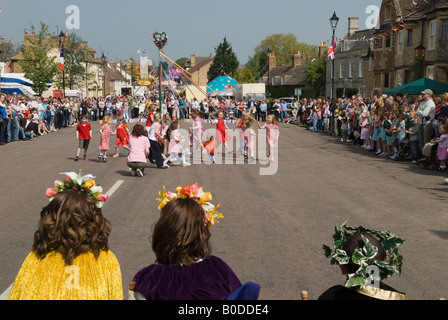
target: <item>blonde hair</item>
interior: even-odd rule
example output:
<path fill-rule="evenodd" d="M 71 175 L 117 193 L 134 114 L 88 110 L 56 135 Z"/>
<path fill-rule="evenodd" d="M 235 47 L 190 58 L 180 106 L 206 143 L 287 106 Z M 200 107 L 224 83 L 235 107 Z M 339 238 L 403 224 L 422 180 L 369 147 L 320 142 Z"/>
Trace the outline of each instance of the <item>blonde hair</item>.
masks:
<path fill-rule="evenodd" d="M 103 117 L 102 121 L 102 125 L 104 125 L 110 123 L 111 119 L 110 116 L 107 115 Z"/>

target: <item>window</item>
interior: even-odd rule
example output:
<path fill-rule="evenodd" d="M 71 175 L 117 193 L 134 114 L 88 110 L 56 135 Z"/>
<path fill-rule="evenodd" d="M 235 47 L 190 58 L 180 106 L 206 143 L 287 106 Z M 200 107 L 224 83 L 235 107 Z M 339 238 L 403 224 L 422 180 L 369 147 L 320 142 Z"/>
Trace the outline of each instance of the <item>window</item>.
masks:
<path fill-rule="evenodd" d="M 413 30 L 411 29 L 412 30 L 407 30 L 407 45 L 408 47 L 412 47 L 413 45 Z"/>
<path fill-rule="evenodd" d="M 410 83 L 411 81 L 411 70 L 405 70 L 404 79 L 404 84 Z"/>
<path fill-rule="evenodd" d="M 402 30 L 398 32 L 397 41 L 398 42 L 397 47 L 397 51 L 400 55 L 403 51 L 404 43 L 404 31 Z"/>
<path fill-rule="evenodd" d="M 448 20 L 442 20 L 442 39 L 440 40 L 444 41 L 448 41 Z"/>
<path fill-rule="evenodd" d="M 339 78 L 342 79 L 343 77 L 343 65 L 344 64 L 340 63 L 339 70 Z"/>
<path fill-rule="evenodd" d="M 381 87 L 381 73 L 375 73 L 374 76 L 374 86 L 377 87 Z"/>
<path fill-rule="evenodd" d="M 436 20 L 432 20 L 429 24 L 429 40 L 428 49 L 430 50 L 434 50 L 435 48 L 436 39 L 437 29 L 437 22 Z"/>
<path fill-rule="evenodd" d="M 427 66 L 426 71 L 426 78 L 433 80 L 434 80 L 434 67 L 433 65 L 431 66 Z"/>
<path fill-rule="evenodd" d="M 385 88 L 389 88 L 390 84 L 389 81 L 390 83 L 389 77 L 389 73 L 384 73 L 384 86 Z"/>
<path fill-rule="evenodd" d="M 391 20 L 391 5 L 389 4 L 390 5 L 386 5 L 385 10 L 385 14 L 384 14 L 385 16 L 384 17 L 385 21 Z"/>
<path fill-rule="evenodd" d="M 360 60 L 359 63 L 359 78 L 362 78 L 363 76 L 363 60 Z"/>
<path fill-rule="evenodd" d="M 391 36 L 389 35 L 388 34 L 385 38 L 385 46 L 386 48 L 390 48 L 391 44 Z"/>
<path fill-rule="evenodd" d="M 351 78 L 354 76 L 352 74 L 353 68 L 351 60 L 349 63 L 349 68 L 348 73 L 349 73 L 348 77 Z"/>

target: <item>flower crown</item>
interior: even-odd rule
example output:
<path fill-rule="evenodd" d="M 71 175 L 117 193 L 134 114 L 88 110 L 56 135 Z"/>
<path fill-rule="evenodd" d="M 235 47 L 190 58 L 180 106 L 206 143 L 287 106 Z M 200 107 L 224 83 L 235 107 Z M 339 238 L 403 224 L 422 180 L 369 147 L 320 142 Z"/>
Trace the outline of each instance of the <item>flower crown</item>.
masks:
<path fill-rule="evenodd" d="M 366 237 L 362 236 L 364 243 L 364 247 L 355 249 L 352 255 L 351 260 L 354 264 L 359 265 L 358 270 L 354 273 L 348 275 L 348 280 L 345 285 L 347 287 L 357 287 L 366 285 L 366 277 L 367 279 L 366 268 L 369 266 L 375 265 L 379 268 L 381 280 L 385 279 L 390 276 L 401 273 L 403 258 L 398 252 L 398 246 L 406 241 L 392 234 L 388 231 L 380 231 L 368 229 L 361 226 L 355 227 L 347 226 L 345 221 L 340 228 L 335 227 L 335 234 L 333 235 L 334 243 L 334 252 L 329 246 L 323 245 L 326 257 L 330 259 L 330 263 L 344 265 L 350 262 L 350 258 L 346 252 L 342 248 L 348 237 L 357 232 L 367 232 L 377 237 L 387 254 L 385 261 L 373 260 L 379 250 L 376 246 L 372 245 Z"/>
<path fill-rule="evenodd" d="M 46 194 L 50 201 L 59 193 L 71 189 L 84 191 L 88 193 L 94 200 L 98 208 L 103 207 L 104 203 L 108 201 L 108 196 L 102 193 L 103 191 L 102 186 L 96 185 L 94 179 L 95 177 L 89 174 L 82 176 L 81 169 L 77 173 L 73 172 L 68 172 L 60 173 L 67 175 L 63 181 L 57 180 L 54 181 L 54 187 L 52 188 L 50 187 L 46 189 Z"/>
<path fill-rule="evenodd" d="M 204 192 L 202 187 L 201 187 L 196 183 L 183 187 L 178 186 L 174 192 L 165 190 L 165 186 L 163 186 L 163 190 L 159 192 L 159 198 L 155 199 L 160 202 L 158 209 L 160 210 L 170 201 L 177 198 L 190 198 L 194 200 L 199 203 L 202 207 L 205 213 L 205 224 L 210 228 L 214 223 L 220 223 L 216 220 L 224 217 L 222 213 L 217 211 L 221 205 L 219 203 L 215 206 L 208 201 L 212 200 L 212 196 L 210 192 Z"/>

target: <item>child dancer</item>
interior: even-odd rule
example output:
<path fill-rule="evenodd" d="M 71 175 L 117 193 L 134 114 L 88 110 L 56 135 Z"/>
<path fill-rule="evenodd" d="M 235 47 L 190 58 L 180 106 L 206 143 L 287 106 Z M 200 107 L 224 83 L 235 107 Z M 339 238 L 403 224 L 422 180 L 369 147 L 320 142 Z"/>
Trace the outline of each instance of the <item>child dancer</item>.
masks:
<path fill-rule="evenodd" d="M 125 149 L 129 151 L 130 151 L 129 147 L 128 146 L 130 133 L 123 116 L 122 115 L 118 117 L 118 123 L 116 127 L 116 133 L 117 137 L 115 145 L 115 155 L 112 157 L 116 158 L 119 157 L 119 149 L 118 151 L 120 144 Z"/>
<path fill-rule="evenodd" d="M 164 161 L 163 165 L 169 167 L 167 164 L 171 159 L 178 157 L 179 154 L 182 154 L 182 162 L 183 166 L 190 166 L 191 164 L 186 161 L 186 156 L 189 155 L 189 150 L 184 150 L 182 146 L 183 138 L 179 131 L 179 122 L 176 120 L 171 123 L 170 127 L 170 131 L 167 135 L 167 139 L 169 140 L 168 151 L 168 156 Z"/>
<path fill-rule="evenodd" d="M 227 147 L 226 140 L 227 142 L 226 129 L 229 130 L 229 129 L 224 120 L 224 112 L 220 109 L 217 114 L 218 119 L 214 120 L 214 123 L 216 123 L 216 140 L 218 144 L 223 143 L 225 148 L 230 155 L 233 152 Z"/>
<path fill-rule="evenodd" d="M 239 127 L 240 150 L 240 154 L 243 158 L 243 156 L 247 156 L 247 152 L 244 150 L 246 149 L 244 135 L 244 131 L 247 129 L 243 125 L 244 122 L 250 119 L 247 113 L 245 112 L 243 112 L 242 116 L 239 122 L 236 125 L 238 129 Z"/>
<path fill-rule="evenodd" d="M 270 162 L 275 162 L 274 155 L 274 150 L 277 146 L 277 144 L 279 136 L 279 128 L 278 123 L 274 115 L 273 114 L 269 114 L 266 119 L 267 122 L 262 126 L 258 123 L 260 129 L 266 129 L 266 136 L 267 144 L 269 148 L 269 158 Z"/>
<path fill-rule="evenodd" d="M 439 131 L 440 137 L 432 139 L 430 142 L 434 144 L 435 143 L 439 144 L 438 145 L 437 150 L 437 155 L 440 162 L 439 166 L 438 171 L 446 171 L 447 167 L 446 166 L 447 153 L 448 143 L 448 129 L 446 125 L 440 125 L 438 129 L 439 129 Z"/>
<path fill-rule="evenodd" d="M 203 132 L 203 122 L 201 114 L 197 109 L 193 109 L 190 114 L 191 115 L 190 124 L 190 146 L 192 146 L 193 150 L 197 150 L 198 147 L 200 147 L 204 154 L 203 144 L 202 146 Z"/>
<path fill-rule="evenodd" d="M 255 149 L 255 138 L 256 134 L 253 128 L 250 120 L 247 120 L 243 122 L 243 127 L 245 127 L 244 136 L 245 143 L 249 157 L 249 162 L 253 162 L 255 159 L 254 151 Z"/>
<path fill-rule="evenodd" d="M 100 130 L 101 135 L 99 148 L 100 150 L 98 157 L 100 161 L 106 162 L 106 154 L 109 149 L 110 135 L 114 135 L 115 133 L 116 132 L 112 132 L 112 130 L 110 125 L 111 119 L 109 115 L 105 115 L 102 121 L 102 126 Z"/>
<path fill-rule="evenodd" d="M 215 163 L 216 159 L 216 141 L 215 141 L 213 136 L 210 136 L 209 140 L 205 142 L 204 143 L 204 151 L 208 152 L 210 159 L 213 162 L 211 163 Z"/>
<path fill-rule="evenodd" d="M 76 134 L 76 138 L 79 142 L 78 145 L 77 154 L 74 161 L 78 161 L 81 150 L 82 149 L 84 149 L 84 154 L 83 159 L 86 160 L 87 156 L 87 152 L 90 140 L 92 137 L 92 132 L 90 123 L 87 120 L 87 116 L 82 116 L 81 121 L 81 122 L 77 124 Z"/>

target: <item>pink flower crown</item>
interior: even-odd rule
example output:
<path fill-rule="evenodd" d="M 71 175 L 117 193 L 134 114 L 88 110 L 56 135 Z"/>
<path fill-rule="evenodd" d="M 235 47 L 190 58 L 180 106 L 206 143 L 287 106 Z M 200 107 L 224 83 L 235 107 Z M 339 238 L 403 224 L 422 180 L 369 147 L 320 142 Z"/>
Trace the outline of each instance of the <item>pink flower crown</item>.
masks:
<path fill-rule="evenodd" d="M 165 190 L 165 186 L 163 186 L 163 190 L 159 192 L 159 198 L 155 199 L 160 202 L 158 209 L 160 210 L 170 201 L 177 198 L 190 198 L 194 200 L 199 203 L 202 207 L 205 213 L 205 225 L 209 227 L 209 228 L 216 223 L 220 223 L 216 220 L 219 219 L 224 218 L 223 214 L 217 210 L 219 209 L 220 205 L 219 203 L 215 206 L 208 201 L 212 200 L 212 196 L 210 192 L 204 192 L 202 187 L 201 187 L 196 183 L 191 185 L 183 187 L 178 186 L 174 192 Z"/>
<path fill-rule="evenodd" d="M 54 181 L 54 187 L 52 188 L 50 187 L 46 189 L 46 194 L 50 201 L 59 193 L 71 189 L 84 191 L 88 193 L 95 201 L 97 207 L 99 208 L 103 207 L 104 203 L 108 201 L 108 196 L 102 193 L 103 191 L 102 186 L 96 185 L 94 179 L 95 177 L 90 174 L 82 176 L 81 169 L 77 173 L 73 172 L 68 172 L 60 173 L 67 175 L 63 181 L 57 180 Z"/>

